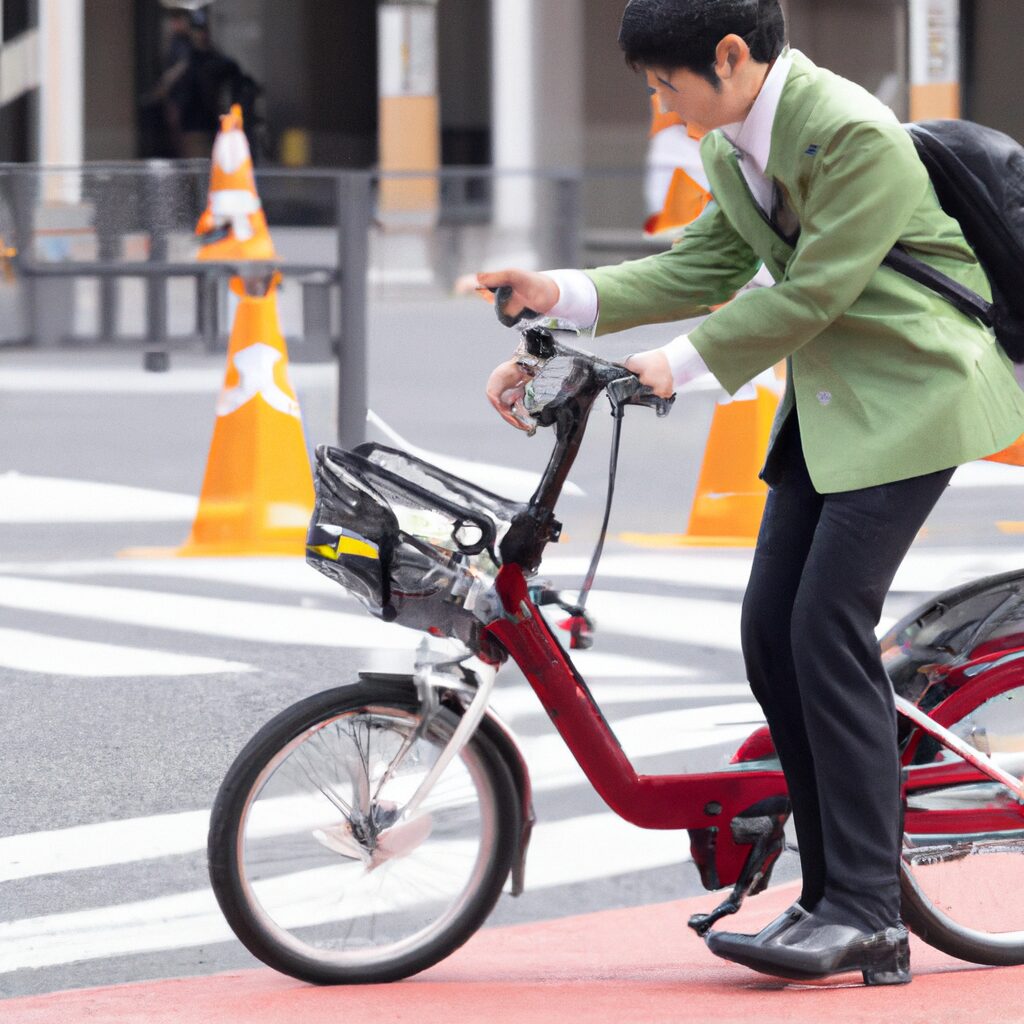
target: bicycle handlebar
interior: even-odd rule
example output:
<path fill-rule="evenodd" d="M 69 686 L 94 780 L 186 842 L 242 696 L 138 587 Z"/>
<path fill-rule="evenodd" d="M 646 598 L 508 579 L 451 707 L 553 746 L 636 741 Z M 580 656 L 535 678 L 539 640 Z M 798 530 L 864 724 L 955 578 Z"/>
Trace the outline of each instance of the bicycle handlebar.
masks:
<path fill-rule="evenodd" d="M 520 365 L 528 371 L 535 371 L 553 359 L 560 357 L 590 363 L 596 376 L 602 380 L 602 387 L 607 390 L 614 409 L 627 404 L 642 405 L 655 409 L 659 417 L 668 415 L 676 396 L 665 399 L 658 396 L 648 387 L 641 384 L 635 374 L 620 365 L 611 363 L 592 355 L 559 344 L 545 328 L 534 325 L 523 329 L 520 347 L 517 351 Z M 506 308 L 515 290 L 511 285 L 487 289 L 495 295 L 494 305 L 497 318 L 503 326 L 512 328 L 526 321 L 534 322 L 542 319 L 544 315 L 526 306 L 515 315 L 507 314 Z M 564 379 L 568 381 L 577 366 L 565 367 Z M 574 393 L 579 393 L 589 381 L 577 381 Z M 548 422 L 534 415 L 539 425 L 549 425 L 553 420 L 548 416 Z M 527 406 L 526 411 L 533 416 L 533 411 Z"/>
<path fill-rule="evenodd" d="M 561 344 L 545 328 L 531 327 L 523 331 L 516 359 L 531 378 L 523 402 L 524 410 L 539 426 L 554 426 L 557 440 L 546 469 L 527 509 L 515 517 L 499 548 L 503 563 L 515 562 L 529 574 L 539 567 L 546 544 L 557 539 L 561 528 L 554 516 L 554 508 L 580 447 L 593 404 L 602 391 L 608 395 L 615 418 L 620 419 L 625 405 L 641 405 L 655 408 L 659 416 L 667 415 L 676 398 L 661 399 L 642 383 L 637 375 L 621 366 Z"/>
<path fill-rule="evenodd" d="M 522 332 L 520 344 L 516 351 L 517 363 L 530 377 L 523 403 L 526 412 L 542 427 L 557 423 L 559 412 L 568 403 L 580 398 L 593 400 L 603 389 L 607 394 L 615 412 L 627 405 L 639 405 L 655 409 L 659 416 L 666 416 L 673 407 L 675 395 L 665 399 L 658 396 L 631 371 L 620 365 L 559 343 L 547 329 L 532 326 Z"/>

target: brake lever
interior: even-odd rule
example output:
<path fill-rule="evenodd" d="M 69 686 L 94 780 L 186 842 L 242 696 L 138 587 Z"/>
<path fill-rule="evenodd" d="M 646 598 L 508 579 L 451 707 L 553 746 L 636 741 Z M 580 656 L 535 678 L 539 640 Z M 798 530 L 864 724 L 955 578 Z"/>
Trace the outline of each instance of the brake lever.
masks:
<path fill-rule="evenodd" d="M 675 394 L 667 398 L 663 398 L 655 394 L 649 386 L 643 385 L 635 374 L 626 371 L 627 375 L 609 382 L 605 389 L 614 410 L 626 405 L 637 405 L 653 408 L 659 418 L 667 415 L 673 408 L 676 398 Z"/>

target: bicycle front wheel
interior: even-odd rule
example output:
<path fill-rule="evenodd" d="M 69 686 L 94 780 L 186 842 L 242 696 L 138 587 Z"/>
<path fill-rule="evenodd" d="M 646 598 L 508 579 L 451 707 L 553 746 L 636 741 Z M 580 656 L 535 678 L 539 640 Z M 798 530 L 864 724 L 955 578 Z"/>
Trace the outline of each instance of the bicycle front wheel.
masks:
<path fill-rule="evenodd" d="M 906 924 L 929 944 L 960 959 L 988 965 L 1015 965 L 1024 963 L 1024 809 L 1006 787 L 970 772 L 959 756 L 925 736 L 910 767 L 903 855 L 902 900 Z M 1024 773 L 1024 680 L 1016 671 L 1000 680 L 981 676 L 950 701 L 956 712 L 944 714 L 941 704 L 934 717 L 960 737 L 992 757 L 1003 768 L 1019 779 Z"/>
<path fill-rule="evenodd" d="M 405 817 L 402 811 L 438 758 L 457 724 L 457 715 L 442 706 L 425 718 L 411 681 L 372 680 L 312 696 L 275 717 L 249 742 L 225 777 L 212 812 L 208 852 L 212 888 L 233 931 L 253 954 L 275 969 L 310 982 L 325 984 L 387 982 L 419 972 L 449 955 L 479 928 L 495 903 L 510 869 L 521 811 L 510 771 L 489 740 L 478 733 L 442 774 L 417 812 Z"/>

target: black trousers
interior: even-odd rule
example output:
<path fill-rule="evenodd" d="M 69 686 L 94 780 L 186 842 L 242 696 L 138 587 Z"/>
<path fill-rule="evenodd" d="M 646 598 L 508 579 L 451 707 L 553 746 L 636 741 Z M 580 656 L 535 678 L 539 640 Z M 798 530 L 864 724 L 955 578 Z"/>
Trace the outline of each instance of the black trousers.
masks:
<path fill-rule="evenodd" d="M 788 783 L 803 875 L 802 905 L 827 917 L 874 931 L 894 924 L 899 916 L 899 861 L 901 841 L 900 777 L 894 704 L 875 635 L 885 597 L 904 555 L 954 473 L 952 469 L 884 485 L 828 495 L 815 492 L 804 461 L 795 412 L 785 422 L 765 474 L 770 486 L 742 611 L 742 647 L 751 688 L 765 714 Z"/>

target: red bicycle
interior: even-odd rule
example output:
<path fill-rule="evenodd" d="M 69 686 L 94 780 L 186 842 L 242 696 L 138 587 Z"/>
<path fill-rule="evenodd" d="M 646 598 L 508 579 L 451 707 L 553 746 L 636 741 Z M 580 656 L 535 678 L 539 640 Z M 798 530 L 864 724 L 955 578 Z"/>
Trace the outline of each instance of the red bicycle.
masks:
<path fill-rule="evenodd" d="M 589 642 L 584 602 L 602 547 L 575 602 L 529 582 L 561 528 L 553 513 L 598 396 L 607 394 L 615 420 L 615 453 L 624 409 L 632 405 L 671 409 L 621 367 L 560 344 L 545 330 L 524 331 L 518 358 L 533 376 L 520 412 L 555 430 L 556 444 L 536 492 L 527 504 L 511 502 L 399 451 L 368 444 L 349 452 L 322 446 L 317 453 L 317 500 L 308 540 L 308 561 L 354 593 L 375 616 L 456 641 L 456 654 L 421 650 L 414 675 L 360 674 L 357 681 L 304 699 L 269 722 L 242 750 L 223 782 L 212 812 L 208 854 L 213 889 L 232 929 L 253 954 L 280 971 L 315 983 L 363 983 L 396 980 L 430 967 L 461 945 L 483 924 L 511 873 L 513 896 L 523 890 L 533 815 L 529 769 L 513 735 L 488 706 L 498 667 L 512 657 L 596 790 L 614 812 L 642 829 L 688 829 L 692 856 L 706 889 L 732 889 L 717 908 L 689 922 L 700 933 L 765 887 L 785 843 L 786 787 L 766 728 L 743 742 L 726 771 L 656 777 L 637 774 L 541 607 L 554 602 L 570 611 L 569 649 Z M 982 580 L 932 599 L 896 625 L 882 641 L 900 715 L 905 827 L 902 882 L 904 919 L 925 941 L 960 958 L 987 964 L 1024 964 L 1024 571 Z"/>

